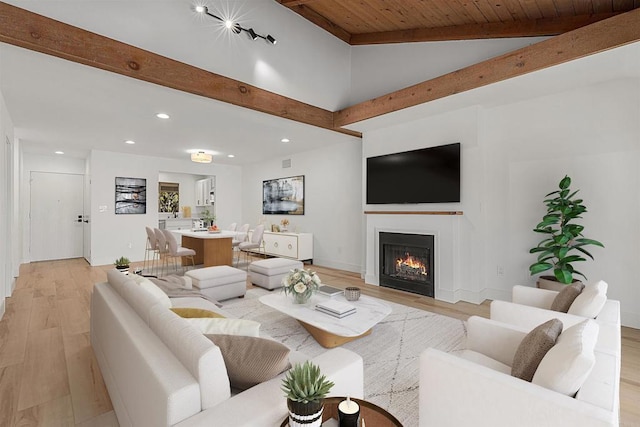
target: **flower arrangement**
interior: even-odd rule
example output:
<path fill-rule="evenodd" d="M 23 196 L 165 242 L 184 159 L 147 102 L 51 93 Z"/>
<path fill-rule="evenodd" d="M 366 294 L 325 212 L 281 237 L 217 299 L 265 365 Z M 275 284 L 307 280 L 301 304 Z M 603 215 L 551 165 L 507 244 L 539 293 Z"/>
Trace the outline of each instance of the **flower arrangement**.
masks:
<path fill-rule="evenodd" d="M 310 270 L 300 269 L 293 269 L 282 279 L 283 289 L 284 293 L 293 295 L 296 303 L 305 303 L 319 287 L 321 282 L 319 276 L 314 272 Z"/>
<path fill-rule="evenodd" d="M 281 220 L 280 223 L 283 228 L 283 230 L 285 230 L 287 229 L 289 224 L 289 220 L 285 218 Z"/>

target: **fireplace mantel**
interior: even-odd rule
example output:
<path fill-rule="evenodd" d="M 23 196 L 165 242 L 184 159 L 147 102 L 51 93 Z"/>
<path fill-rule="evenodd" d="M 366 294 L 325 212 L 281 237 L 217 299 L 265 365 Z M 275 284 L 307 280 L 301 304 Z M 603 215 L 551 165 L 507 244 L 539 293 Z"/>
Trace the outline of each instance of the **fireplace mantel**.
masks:
<path fill-rule="evenodd" d="M 379 214 L 390 215 L 463 215 L 463 211 L 364 211 L 364 214 L 369 215 Z"/>

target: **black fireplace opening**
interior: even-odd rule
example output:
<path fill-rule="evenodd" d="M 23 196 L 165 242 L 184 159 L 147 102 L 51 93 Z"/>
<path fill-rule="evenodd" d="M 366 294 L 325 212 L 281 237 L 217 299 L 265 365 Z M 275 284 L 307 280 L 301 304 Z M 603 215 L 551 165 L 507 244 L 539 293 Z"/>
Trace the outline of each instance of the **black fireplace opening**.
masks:
<path fill-rule="evenodd" d="M 379 237 L 379 282 L 380 286 L 388 287 L 431 297 L 435 297 L 434 236 L 430 235 L 380 232 Z"/>

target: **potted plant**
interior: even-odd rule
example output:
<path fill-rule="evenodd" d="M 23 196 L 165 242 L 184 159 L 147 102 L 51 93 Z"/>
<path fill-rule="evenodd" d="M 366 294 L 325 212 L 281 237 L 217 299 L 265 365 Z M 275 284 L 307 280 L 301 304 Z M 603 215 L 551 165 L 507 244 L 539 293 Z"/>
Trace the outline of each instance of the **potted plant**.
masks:
<path fill-rule="evenodd" d="M 130 260 L 123 256 L 115 260 L 114 264 L 117 270 L 125 270 L 129 268 Z"/>
<path fill-rule="evenodd" d="M 204 226 L 207 227 L 212 226 L 216 218 L 215 215 L 212 214 L 208 208 L 203 210 L 202 215 L 202 219 L 204 222 Z"/>
<path fill-rule="evenodd" d="M 574 269 L 573 263 L 586 260 L 585 255 L 592 259 L 593 257 L 584 246 L 593 245 L 604 247 L 604 245 L 598 241 L 586 238 L 582 234 L 584 226 L 575 223 L 587 209 L 583 204 L 583 200 L 575 197 L 579 190 L 572 192 L 569 188 L 571 184 L 571 178 L 566 176 L 559 182 L 559 189 L 546 195 L 544 202 L 547 207 L 547 211 L 542 220 L 533 230 L 546 236 L 536 247 L 531 249 L 529 253 L 538 253 L 537 261 L 529 267 L 531 276 L 549 270 L 553 270 L 553 276 L 541 276 L 541 279 L 560 283 L 560 288 L 575 281 L 574 274 L 586 278 L 582 273 Z M 545 287 L 544 281 L 540 280 L 537 285 Z M 559 287 L 550 285 L 556 289 Z"/>
<path fill-rule="evenodd" d="M 334 383 L 326 379 L 325 375 L 322 375 L 318 366 L 308 361 L 303 364 L 298 364 L 289 370 L 282 382 L 282 388 L 287 398 L 287 405 L 289 409 L 289 427 L 319 427 L 322 423 L 322 416 L 324 399 L 334 385 Z"/>

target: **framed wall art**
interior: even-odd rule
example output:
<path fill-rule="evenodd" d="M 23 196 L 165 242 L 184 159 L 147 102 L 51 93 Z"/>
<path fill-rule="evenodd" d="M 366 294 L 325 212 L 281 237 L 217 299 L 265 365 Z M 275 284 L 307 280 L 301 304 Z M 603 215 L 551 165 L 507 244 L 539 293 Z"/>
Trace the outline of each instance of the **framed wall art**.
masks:
<path fill-rule="evenodd" d="M 116 177 L 115 180 L 115 214 L 146 214 L 146 179 L 138 178 Z"/>
<path fill-rule="evenodd" d="M 279 214 L 304 215 L 304 210 L 305 206 L 304 201 L 304 175 L 267 180 L 263 181 L 263 214 Z"/>

